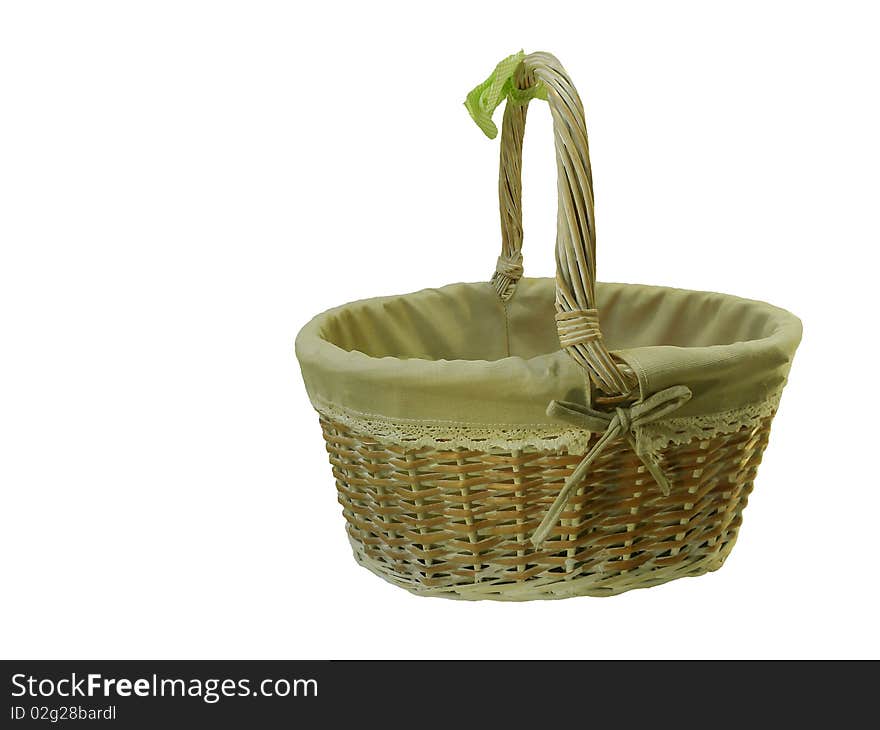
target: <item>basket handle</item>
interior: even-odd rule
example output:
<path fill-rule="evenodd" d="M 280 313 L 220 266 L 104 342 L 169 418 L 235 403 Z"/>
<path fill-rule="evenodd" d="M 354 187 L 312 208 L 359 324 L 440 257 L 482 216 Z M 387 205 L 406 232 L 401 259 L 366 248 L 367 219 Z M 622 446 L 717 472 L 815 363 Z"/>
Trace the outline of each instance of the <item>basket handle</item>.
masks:
<path fill-rule="evenodd" d="M 491 139 L 498 133 L 491 120 L 492 112 L 505 98 L 507 102 L 503 118 L 499 188 L 502 236 L 502 253 L 492 282 L 502 300 L 509 298 L 522 274 L 522 249 L 521 178 L 522 147 L 528 102 L 537 97 L 547 100 L 552 114 L 557 164 L 558 206 L 556 252 L 556 324 L 561 346 L 589 375 L 592 382 L 608 395 L 628 395 L 637 384 L 633 375 L 620 367 L 606 347 L 600 328 L 595 295 L 595 226 L 592 179 L 587 136 L 582 103 L 564 68 L 552 54 L 542 52 L 525 55 L 522 51 L 503 60 L 489 78 L 470 93 L 465 104 L 476 122 Z"/>

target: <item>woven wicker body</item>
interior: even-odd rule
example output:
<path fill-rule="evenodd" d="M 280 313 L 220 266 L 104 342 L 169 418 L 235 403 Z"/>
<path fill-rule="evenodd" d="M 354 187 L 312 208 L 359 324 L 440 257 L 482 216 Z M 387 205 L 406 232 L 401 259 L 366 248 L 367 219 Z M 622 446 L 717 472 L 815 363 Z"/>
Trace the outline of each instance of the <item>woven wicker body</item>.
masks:
<path fill-rule="evenodd" d="M 718 569 L 732 549 L 769 433 L 769 417 L 755 427 L 665 450 L 664 467 L 674 485 L 669 495 L 659 493 L 639 460 L 622 439 L 609 447 L 598 459 L 590 475 L 577 490 L 545 548 L 536 550 L 528 540 L 581 456 L 557 452 L 527 450 L 511 453 L 491 453 L 463 449 L 442 451 L 426 448 L 408 451 L 402 447 L 385 445 L 324 418 L 320 419 L 355 557 L 362 565 L 383 578 L 414 593 L 452 598 L 511 600 L 564 598 L 579 595 L 605 596 Z"/>
<path fill-rule="evenodd" d="M 799 319 L 771 305 L 721 294 L 596 281 L 592 179 L 582 104 L 565 71 L 553 56 L 540 54 L 510 56 L 468 98 L 467 107 L 481 128 L 493 137 L 492 110 L 505 98 L 499 189 L 503 249 L 491 282 L 460 284 L 409 294 L 350 303 L 314 318 L 297 337 L 297 353 L 311 401 L 318 413 L 355 557 L 362 566 L 415 594 L 465 599 L 519 600 L 612 595 L 718 569 L 732 549 L 801 332 Z M 547 99 L 553 118 L 558 174 L 557 274 L 554 280 L 522 278 L 521 160 L 527 105 L 534 98 Z"/>

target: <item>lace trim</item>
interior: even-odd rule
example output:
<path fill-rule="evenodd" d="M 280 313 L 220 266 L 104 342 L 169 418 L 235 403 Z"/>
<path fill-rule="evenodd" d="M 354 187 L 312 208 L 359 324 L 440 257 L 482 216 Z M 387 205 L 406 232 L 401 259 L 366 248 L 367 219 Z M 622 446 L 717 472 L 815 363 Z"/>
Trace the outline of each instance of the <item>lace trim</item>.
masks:
<path fill-rule="evenodd" d="M 642 430 L 642 436 L 649 451 L 658 451 L 670 445 L 682 445 L 694 440 L 706 440 L 719 435 L 734 433 L 744 427 L 752 428 L 758 426 L 764 420 L 773 416 L 778 408 L 782 391 L 780 389 L 761 402 L 718 413 L 698 416 L 671 418 L 644 426 Z"/>
<path fill-rule="evenodd" d="M 591 434 L 582 430 L 544 424 L 496 424 L 492 425 L 445 422 L 408 421 L 404 419 L 392 420 L 373 414 L 364 414 L 327 402 L 312 403 L 315 408 L 325 418 L 339 423 L 354 431 L 366 434 L 382 443 L 402 445 L 411 448 L 431 447 L 437 449 L 465 448 L 486 451 L 493 449 L 508 451 L 516 449 L 564 450 L 572 454 L 582 454 L 586 451 Z M 733 433 L 744 427 L 753 427 L 774 414 L 782 394 L 780 389 L 762 402 L 714 414 L 688 417 L 671 418 L 642 427 L 642 438 L 650 451 L 658 451 L 670 445 L 681 445 L 697 439 L 704 440 L 723 434 Z"/>

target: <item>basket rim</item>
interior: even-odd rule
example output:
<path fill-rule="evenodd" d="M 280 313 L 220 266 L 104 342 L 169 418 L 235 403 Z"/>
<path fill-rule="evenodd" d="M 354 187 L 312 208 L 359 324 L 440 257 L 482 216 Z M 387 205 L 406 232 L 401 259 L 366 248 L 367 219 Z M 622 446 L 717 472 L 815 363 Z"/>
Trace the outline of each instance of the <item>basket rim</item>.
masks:
<path fill-rule="evenodd" d="M 362 299 L 337 306 L 313 317 L 298 333 L 295 348 L 312 405 L 328 403 L 385 418 L 420 422 L 449 421 L 492 424 L 553 424 L 543 412 L 549 400 L 563 396 L 578 399 L 577 391 L 585 391 L 584 374 L 562 350 L 528 357 L 513 354 L 495 360 L 376 356 L 342 348 L 325 337 L 325 327 L 340 315 L 353 316 L 366 308 L 378 313 L 386 304 L 404 299 L 413 303 L 430 296 L 468 294 L 468 290 L 495 296 L 489 282 L 450 284 L 403 294 Z M 638 300 L 645 312 L 656 312 L 660 300 L 676 299 L 680 305 L 690 300 L 697 306 L 727 307 L 763 322 L 764 336 L 721 344 L 692 346 L 646 345 L 613 350 L 615 354 L 637 374 L 642 398 L 671 385 L 686 384 L 695 394 L 678 416 L 713 414 L 762 401 L 782 389 L 802 333 L 801 321 L 793 313 L 765 302 L 721 293 L 661 286 L 608 282 L 597 285 L 604 296 Z M 552 278 L 523 278 L 518 286 L 521 291 L 552 286 Z M 664 316 L 681 316 L 670 309 Z"/>

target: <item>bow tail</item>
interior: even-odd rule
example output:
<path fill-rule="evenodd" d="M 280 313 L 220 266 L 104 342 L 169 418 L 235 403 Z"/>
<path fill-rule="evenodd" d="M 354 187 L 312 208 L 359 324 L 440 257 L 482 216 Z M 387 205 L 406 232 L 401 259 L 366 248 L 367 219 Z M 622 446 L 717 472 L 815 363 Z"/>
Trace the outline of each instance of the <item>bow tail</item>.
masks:
<path fill-rule="evenodd" d="M 671 491 L 671 486 L 668 478 L 661 468 L 654 454 L 642 451 L 637 445 L 637 441 L 630 433 L 628 440 L 633 450 L 640 459 L 659 487 L 661 492 L 664 496 L 668 496 Z"/>
<path fill-rule="evenodd" d="M 557 525 L 573 491 L 580 485 L 594 462 L 612 440 L 619 435 L 621 427 L 615 418 L 599 440 L 585 455 L 565 481 L 563 486 L 532 536 L 531 541 L 536 548 L 541 546 L 547 538 L 551 530 Z M 670 483 L 653 454 L 642 452 L 637 446 L 637 441 L 630 432 L 626 434 L 627 440 L 657 484 L 665 497 L 671 493 Z"/>
<path fill-rule="evenodd" d="M 584 456 L 573 471 L 565 481 L 562 488 L 531 538 L 532 544 L 536 547 L 540 547 L 547 537 L 550 531 L 560 521 L 560 516 L 569 500 L 571 494 L 581 483 L 595 460 L 604 450 L 608 444 L 618 435 L 619 426 L 615 420 L 599 440 Z"/>

